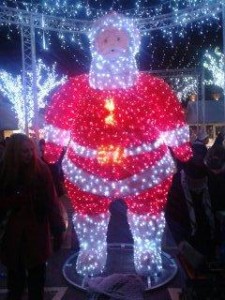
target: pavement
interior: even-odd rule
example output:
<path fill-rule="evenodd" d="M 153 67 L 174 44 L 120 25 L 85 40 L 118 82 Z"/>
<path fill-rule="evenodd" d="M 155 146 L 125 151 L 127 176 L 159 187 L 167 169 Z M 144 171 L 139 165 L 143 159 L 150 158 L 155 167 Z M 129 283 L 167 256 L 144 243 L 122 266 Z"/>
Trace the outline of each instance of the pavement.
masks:
<path fill-rule="evenodd" d="M 47 276 L 45 288 L 45 300 L 88 300 L 90 299 L 85 289 L 79 287 L 75 284 L 68 281 L 68 278 L 65 278 L 62 270 L 67 260 L 79 250 L 79 245 L 71 223 L 72 209 L 68 198 L 65 195 L 61 200 L 65 208 L 65 217 L 67 217 L 68 225 L 66 235 L 62 249 L 52 255 L 47 264 Z M 176 275 L 165 284 L 157 288 L 151 289 L 147 289 L 144 294 L 144 300 L 178 300 L 181 289 L 185 284 L 186 276 L 177 258 L 178 250 L 168 226 L 166 228 L 163 240 L 163 250 L 168 253 L 169 253 L 176 263 L 178 268 Z M 132 244 L 132 239 L 126 219 L 125 210 L 121 202 L 112 207 L 111 212 L 112 217 L 110 223 L 109 222 L 108 236 L 107 240 L 109 244 L 117 243 Z M 5 299 L 6 291 L 6 273 L 4 267 L 0 265 L 0 300 Z M 24 296 L 24 300 L 28 298 L 26 294 Z M 129 299 L 133 300 L 137 299 Z"/>

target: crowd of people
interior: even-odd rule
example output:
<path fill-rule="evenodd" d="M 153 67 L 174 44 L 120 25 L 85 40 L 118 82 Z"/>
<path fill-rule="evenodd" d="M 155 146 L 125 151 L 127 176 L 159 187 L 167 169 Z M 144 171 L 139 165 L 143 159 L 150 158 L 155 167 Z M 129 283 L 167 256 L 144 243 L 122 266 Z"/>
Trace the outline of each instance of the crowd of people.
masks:
<path fill-rule="evenodd" d="M 63 181 L 62 161 L 67 149 L 63 149 L 59 160 L 54 164 L 48 164 L 44 157 L 45 142 L 42 138 L 37 144 L 23 133 L 17 133 L 0 142 L 0 211 L 1 227 L 5 226 L 3 220 L 6 216 L 4 237 L 0 236 L 1 240 L 0 249 L 0 261 L 7 267 L 7 282 L 8 294 L 7 299 L 21 299 L 25 287 L 27 284 L 29 299 L 42 300 L 43 296 L 46 272 L 46 262 L 53 251 L 57 251 L 61 246 L 65 229 L 65 224 L 59 199 L 65 192 Z M 178 244 L 184 240 L 203 255 L 210 259 L 216 255 L 216 246 L 222 242 L 216 212 L 225 210 L 225 156 L 224 133 L 220 132 L 212 146 L 207 148 L 208 136 L 205 131 L 200 130 L 196 140 L 192 142 L 193 158 L 186 163 L 177 162 L 177 172 L 174 177 L 172 187 L 170 191 L 166 213 L 167 222 Z"/>
<path fill-rule="evenodd" d="M 191 160 L 184 164 L 177 161 L 178 170 L 174 178 L 172 186 L 169 195 L 168 203 L 166 211 L 167 221 L 171 229 L 178 244 L 186 240 L 191 246 L 208 260 L 213 260 L 218 259 L 225 260 L 220 255 L 218 250 L 223 242 L 224 238 L 221 233 L 220 221 L 218 220 L 217 213 L 225 210 L 225 157 L 224 132 L 219 133 L 211 147 L 207 147 L 209 140 L 209 136 L 205 130 L 200 129 L 195 140 L 192 142 L 193 156 Z"/>

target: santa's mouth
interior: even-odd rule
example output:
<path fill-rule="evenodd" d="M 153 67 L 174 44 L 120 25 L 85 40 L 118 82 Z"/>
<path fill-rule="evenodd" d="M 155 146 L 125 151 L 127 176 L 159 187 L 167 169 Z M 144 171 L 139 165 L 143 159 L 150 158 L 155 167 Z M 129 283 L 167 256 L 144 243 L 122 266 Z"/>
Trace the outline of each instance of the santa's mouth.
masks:
<path fill-rule="evenodd" d="M 124 51 L 124 49 L 118 48 L 110 48 L 112 49 L 107 49 L 104 54 L 107 55 L 108 53 L 108 55 L 112 54 L 116 54 L 119 55 L 123 53 Z"/>

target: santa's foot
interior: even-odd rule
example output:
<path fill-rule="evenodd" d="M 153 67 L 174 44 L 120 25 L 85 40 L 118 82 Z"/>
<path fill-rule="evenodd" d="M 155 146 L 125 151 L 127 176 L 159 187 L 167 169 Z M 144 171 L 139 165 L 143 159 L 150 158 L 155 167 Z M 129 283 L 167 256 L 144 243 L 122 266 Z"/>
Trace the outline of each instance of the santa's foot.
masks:
<path fill-rule="evenodd" d="M 156 252 L 145 250 L 147 251 L 135 251 L 134 256 L 134 262 L 136 273 L 142 276 L 150 276 L 152 277 L 159 276 L 162 270 L 162 261 L 161 254 L 157 254 Z"/>
<path fill-rule="evenodd" d="M 104 271 L 105 266 L 107 257 L 107 252 L 105 251 L 98 251 L 95 249 L 91 249 L 87 250 L 80 250 L 77 260 L 76 265 L 76 269 L 78 274 L 85 276 L 92 276 L 100 274 Z"/>

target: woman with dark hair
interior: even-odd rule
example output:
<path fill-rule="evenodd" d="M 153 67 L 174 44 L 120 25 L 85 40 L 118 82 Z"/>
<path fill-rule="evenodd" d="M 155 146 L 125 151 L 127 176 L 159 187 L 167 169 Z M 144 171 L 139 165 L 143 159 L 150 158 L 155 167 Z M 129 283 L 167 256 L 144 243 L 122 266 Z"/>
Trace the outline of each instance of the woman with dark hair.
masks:
<path fill-rule="evenodd" d="M 28 287 L 28 296 L 30 300 L 42 300 L 44 296 L 44 287 L 46 271 L 46 262 L 51 253 L 51 235 L 53 238 L 53 251 L 60 248 L 65 227 L 60 207 L 56 195 L 51 175 L 48 166 L 38 158 L 35 146 L 31 139 L 23 134 L 13 134 L 8 141 L 0 168 L 0 208 L 1 214 L 8 214 L 9 216 L 1 246 L 0 253 L 1 262 L 7 267 L 7 281 L 8 295 L 7 299 L 14 300 L 21 299 L 26 283 Z"/>

